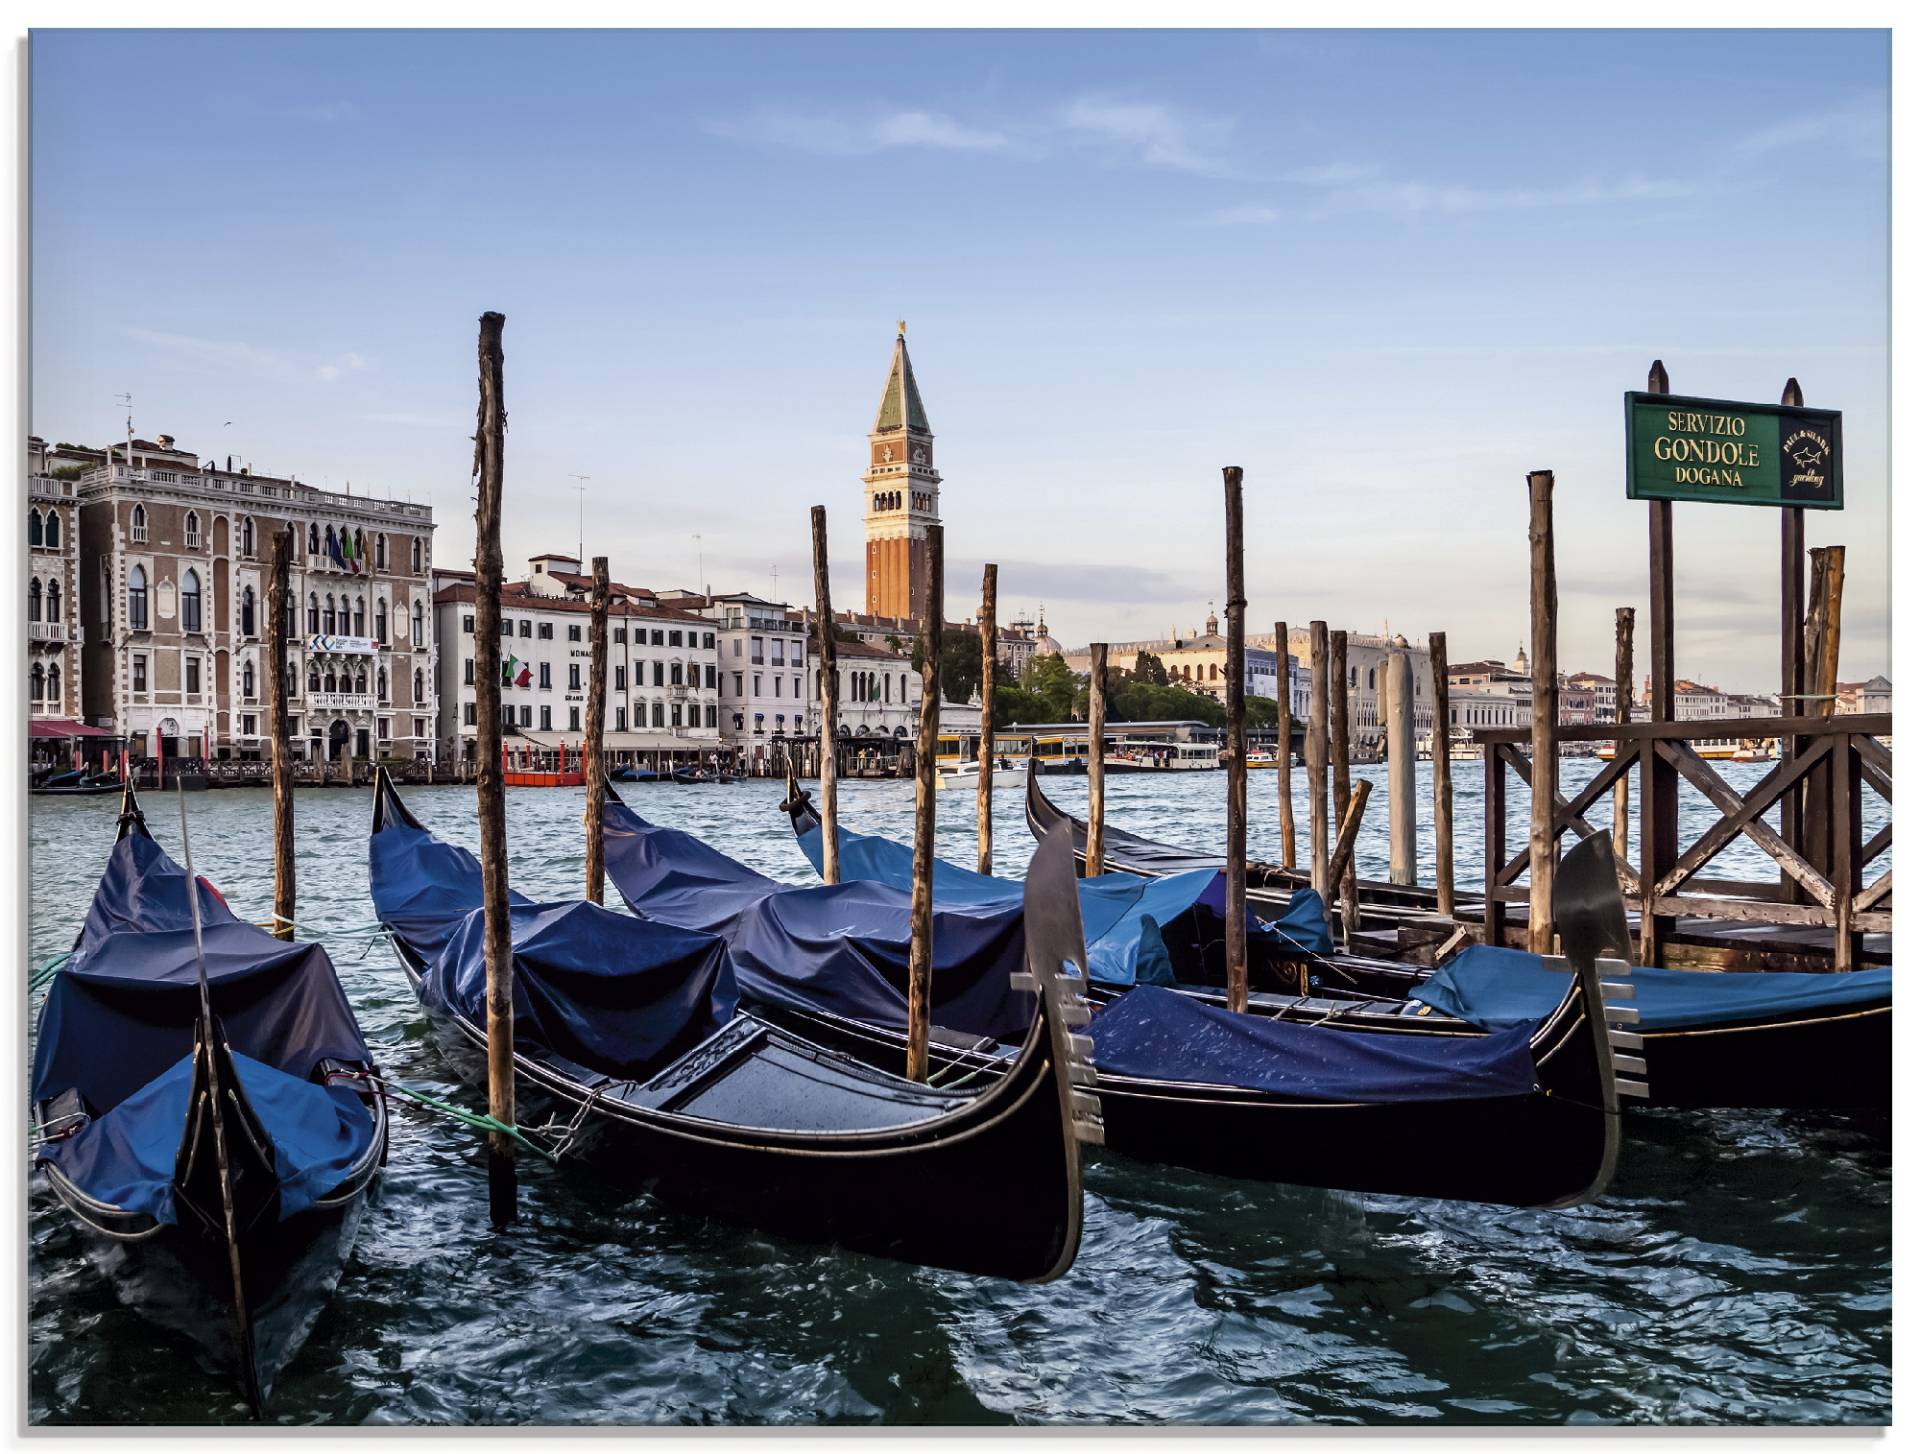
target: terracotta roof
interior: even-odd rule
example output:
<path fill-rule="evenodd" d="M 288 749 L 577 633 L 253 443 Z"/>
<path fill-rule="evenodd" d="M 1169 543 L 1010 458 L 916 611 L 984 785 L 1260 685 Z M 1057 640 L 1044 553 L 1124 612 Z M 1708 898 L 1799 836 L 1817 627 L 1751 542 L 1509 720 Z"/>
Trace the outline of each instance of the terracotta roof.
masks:
<path fill-rule="evenodd" d="M 836 657 L 857 657 L 863 659 L 883 659 L 903 665 L 909 664 L 910 658 L 905 654 L 895 652 L 887 648 L 862 641 L 840 641 L 835 642 Z"/>
<path fill-rule="evenodd" d="M 548 578 L 560 581 L 572 588 L 590 592 L 593 586 L 592 575 L 558 571 L 548 571 Z M 609 585 L 610 592 L 615 595 L 622 595 L 635 599 L 654 599 L 656 593 L 647 588 L 630 586 L 620 582 L 610 580 Z M 544 557 L 533 557 L 540 560 Z"/>
<path fill-rule="evenodd" d="M 544 610 L 580 614 L 591 614 L 591 603 L 566 597 L 545 596 L 532 593 L 517 583 L 507 583 L 501 591 L 500 602 L 502 610 Z M 610 604 L 609 614 L 623 617 L 688 622 L 711 630 L 718 624 L 697 614 L 624 602 Z M 435 594 L 434 603 L 472 603 L 477 600 L 477 587 L 470 582 L 462 581 L 444 587 Z"/>

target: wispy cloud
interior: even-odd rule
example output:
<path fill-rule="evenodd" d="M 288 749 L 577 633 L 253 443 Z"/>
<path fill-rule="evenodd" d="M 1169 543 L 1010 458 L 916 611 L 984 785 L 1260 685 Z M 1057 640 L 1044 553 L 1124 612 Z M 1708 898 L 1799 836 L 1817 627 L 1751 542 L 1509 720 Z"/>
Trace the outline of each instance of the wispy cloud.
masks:
<path fill-rule="evenodd" d="M 1182 111 L 1159 102 L 1083 96 L 1069 103 L 1060 114 L 1063 126 L 1078 140 L 1106 147 L 1148 165 L 1219 176 L 1234 170 L 1225 152 L 1234 126 L 1230 120 Z"/>
<path fill-rule="evenodd" d="M 1761 154 L 1816 144 L 1844 147 L 1856 156 L 1878 157 L 1886 153 L 1889 121 L 1886 98 L 1876 93 L 1839 109 L 1787 118 L 1737 140 L 1735 150 L 1749 154 Z"/>
<path fill-rule="evenodd" d="M 1271 225 L 1291 216 L 1319 222 L 1339 212 L 1366 211 L 1414 216 L 1429 214 L 1453 215 L 1609 206 L 1691 199 L 1707 189 L 1706 184 L 1693 179 L 1632 174 L 1617 178 L 1592 177 L 1549 187 L 1527 186 L 1490 186 L 1397 179 L 1383 176 L 1373 165 L 1337 163 L 1285 173 L 1282 180 L 1307 190 L 1312 199 L 1301 207 L 1288 209 L 1271 203 L 1248 202 L 1217 211 L 1207 221 L 1218 226 Z"/>
<path fill-rule="evenodd" d="M 280 114 L 292 119 L 321 124 L 329 124 L 354 119 L 359 115 L 359 107 L 351 101 L 337 99 L 304 103 L 299 103 L 277 108 Z"/>
<path fill-rule="evenodd" d="M 327 384 L 370 367 L 368 359 L 351 351 L 334 356 L 295 355 L 236 340 L 215 339 L 129 326 L 123 334 L 197 372 L 242 372 L 273 377 L 307 377 Z"/>
<path fill-rule="evenodd" d="M 968 152 L 995 152 L 1013 149 L 1013 138 L 1004 130 L 967 124 L 942 113 L 922 109 L 898 108 L 877 111 L 858 117 L 784 110 L 761 110 L 741 119 L 710 121 L 705 127 L 710 134 L 751 144 L 787 147 L 822 155 L 856 156 L 907 148 Z"/>

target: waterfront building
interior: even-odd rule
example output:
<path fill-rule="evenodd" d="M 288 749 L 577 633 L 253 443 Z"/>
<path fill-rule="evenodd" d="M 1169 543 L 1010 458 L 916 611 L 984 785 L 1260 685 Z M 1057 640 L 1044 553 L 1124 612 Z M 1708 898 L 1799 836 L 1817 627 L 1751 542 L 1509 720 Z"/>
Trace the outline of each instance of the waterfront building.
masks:
<path fill-rule="evenodd" d="M 940 476 L 933 462 L 933 437 L 905 344 L 903 320 L 896 341 L 883 394 L 869 436 L 869 465 L 864 474 L 866 557 L 866 610 L 871 615 L 918 619 L 926 605 L 928 573 L 926 546 L 928 528 L 940 523 Z"/>
<path fill-rule="evenodd" d="M 717 628 L 700 614 L 658 605 L 653 592 L 622 585 L 610 598 L 604 748 L 619 761 L 708 761 L 720 750 Z M 509 745 L 576 753 L 584 743 L 587 694 L 591 667 L 591 576 L 581 576 L 577 557 L 545 554 L 530 561 L 527 579 L 503 584 L 501 595 L 502 724 Z M 450 761 L 472 764 L 477 736 L 477 699 L 475 673 L 476 587 L 471 571 L 436 571 L 433 607 L 440 641 L 438 729 L 441 755 Z"/>
<path fill-rule="evenodd" d="M 37 436 L 28 440 L 27 567 L 28 708 L 31 721 L 76 722 L 83 710 L 82 679 L 84 637 L 77 608 L 80 576 L 78 477 L 84 471 L 76 460 L 54 463 L 55 451 Z"/>
<path fill-rule="evenodd" d="M 430 574 L 433 525 L 430 506 L 329 490 L 201 458 L 165 435 L 100 449 L 58 445 L 43 460 L 47 477 L 72 481 L 79 504 L 79 626 L 85 660 L 80 687 L 84 721 L 127 738 L 132 753 L 202 761 L 262 758 L 266 747 L 267 593 L 273 539 L 291 525 L 289 668 L 289 721 L 296 755 L 319 759 L 416 759 L 433 753 L 435 712 Z"/>
<path fill-rule="evenodd" d="M 1590 672 L 1577 672 L 1565 677 L 1563 683 L 1563 721 L 1573 720 L 1566 716 L 1565 697 L 1567 693 L 1577 692 L 1591 695 L 1591 715 L 1582 720 L 1602 723 L 1615 721 L 1617 692 L 1614 678 Z"/>
<path fill-rule="evenodd" d="M 805 616 L 784 603 L 772 602 L 746 592 L 710 597 L 700 611 L 718 624 L 719 707 L 722 739 L 734 749 L 736 763 L 746 770 L 766 771 L 784 762 L 788 748 L 817 734 L 817 709 L 810 701 L 808 688 L 812 680 L 811 639 Z"/>
<path fill-rule="evenodd" d="M 1510 693 L 1473 688 L 1449 689 L 1448 703 L 1450 727 L 1467 731 L 1492 728 L 1524 728 L 1530 726 L 1530 697 L 1518 697 Z"/>
<path fill-rule="evenodd" d="M 1871 714 L 1890 714 L 1892 710 L 1891 681 L 1883 675 L 1876 675 L 1864 682 L 1839 683 L 1836 689 L 1835 712 L 1848 715 Z"/>
<path fill-rule="evenodd" d="M 1393 651 L 1402 649 L 1408 656 L 1414 696 L 1414 733 L 1417 740 L 1427 736 L 1433 729 L 1434 704 L 1430 653 L 1423 647 L 1412 645 L 1402 636 L 1348 631 L 1347 644 L 1347 682 L 1350 747 L 1362 751 L 1383 751 L 1385 737 L 1382 714 L 1386 662 Z M 1311 629 L 1306 627 L 1289 627 L 1289 651 L 1310 663 Z M 1450 670 L 1450 684 L 1458 679 Z"/>
<path fill-rule="evenodd" d="M 1685 679 L 1675 681 L 1675 720 L 1682 721 L 1723 719 L 1734 715 L 1729 697 L 1718 688 Z"/>
<path fill-rule="evenodd" d="M 1590 725 L 1598 721 L 1610 721 L 1612 716 L 1597 718 L 1598 693 L 1592 685 L 1562 674 L 1559 681 L 1558 708 L 1560 725 Z"/>

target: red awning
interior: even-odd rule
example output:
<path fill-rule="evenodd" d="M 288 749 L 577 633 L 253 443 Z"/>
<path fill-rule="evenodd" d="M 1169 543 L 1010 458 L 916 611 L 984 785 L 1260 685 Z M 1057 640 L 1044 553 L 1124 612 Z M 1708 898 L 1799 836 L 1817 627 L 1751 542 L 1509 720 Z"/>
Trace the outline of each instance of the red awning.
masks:
<path fill-rule="evenodd" d="M 114 736 L 112 732 L 71 720 L 31 720 L 29 726 L 30 738 L 46 738 L 65 739 Z"/>

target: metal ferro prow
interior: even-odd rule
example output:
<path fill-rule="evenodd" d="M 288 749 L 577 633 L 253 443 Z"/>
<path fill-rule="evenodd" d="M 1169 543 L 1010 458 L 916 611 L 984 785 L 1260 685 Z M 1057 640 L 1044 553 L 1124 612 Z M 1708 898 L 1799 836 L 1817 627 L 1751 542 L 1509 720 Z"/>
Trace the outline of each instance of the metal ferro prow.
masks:
<path fill-rule="evenodd" d="M 1087 958 L 1079 909 L 1070 829 L 1054 828 L 1043 837 L 1030 864 L 1024 890 L 1027 971 L 1011 975 L 1013 988 L 1042 995 L 1057 1054 L 1066 1073 L 1069 1120 L 1077 1140 L 1088 1145 L 1104 1145 L 1104 1129 L 1099 1100 L 1091 1089 L 1096 1079 L 1092 1039 L 1073 1030 L 1090 1022 L 1093 1011 L 1082 990 L 1087 981 Z M 1067 964 L 1073 967 L 1074 978 L 1062 971 Z"/>

